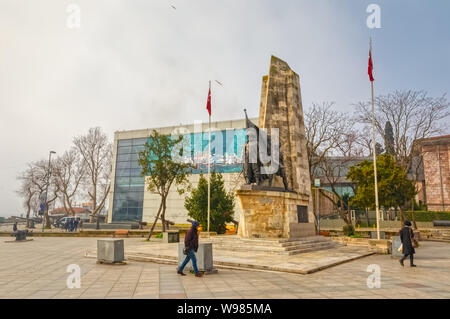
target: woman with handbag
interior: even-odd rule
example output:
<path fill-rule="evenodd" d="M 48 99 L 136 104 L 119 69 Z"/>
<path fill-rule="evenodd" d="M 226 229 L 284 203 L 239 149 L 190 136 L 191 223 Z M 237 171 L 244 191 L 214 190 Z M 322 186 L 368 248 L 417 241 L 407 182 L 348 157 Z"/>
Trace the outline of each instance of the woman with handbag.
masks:
<path fill-rule="evenodd" d="M 409 255 L 410 259 L 410 266 L 413 267 L 417 267 L 414 263 L 414 258 L 415 250 L 418 246 L 416 239 L 414 237 L 414 233 L 412 229 L 411 228 L 411 222 L 407 221 L 404 222 L 404 226 L 400 231 L 400 233 L 399 233 L 402 244 L 403 251 L 402 251 L 404 256 L 399 261 L 402 266 L 404 266 L 404 261 Z"/>

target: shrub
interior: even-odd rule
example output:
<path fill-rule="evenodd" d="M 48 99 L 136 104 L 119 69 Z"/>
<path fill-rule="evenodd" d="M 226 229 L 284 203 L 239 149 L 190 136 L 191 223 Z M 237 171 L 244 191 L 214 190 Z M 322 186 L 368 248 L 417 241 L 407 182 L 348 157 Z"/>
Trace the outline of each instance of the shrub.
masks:
<path fill-rule="evenodd" d="M 220 234 L 224 234 L 226 231 L 226 223 L 233 221 L 234 207 L 234 196 L 232 193 L 225 190 L 224 183 L 221 173 L 211 172 L 211 185 L 210 220 L 210 231 Z M 208 189 L 207 179 L 201 174 L 197 188 L 193 189 L 190 195 L 185 200 L 185 207 L 187 210 L 189 216 L 201 224 L 203 230 L 207 230 L 207 226 L 208 222 L 207 217 Z"/>
<path fill-rule="evenodd" d="M 343 231 L 345 236 L 350 236 L 354 235 L 354 227 L 351 225 L 347 225 L 343 226 Z"/>
<path fill-rule="evenodd" d="M 416 222 L 431 222 L 434 220 L 450 220 L 450 212 L 443 212 L 423 211 L 415 211 L 415 218 Z M 405 214 L 408 220 L 412 221 L 412 212 L 410 211 L 406 211 Z"/>

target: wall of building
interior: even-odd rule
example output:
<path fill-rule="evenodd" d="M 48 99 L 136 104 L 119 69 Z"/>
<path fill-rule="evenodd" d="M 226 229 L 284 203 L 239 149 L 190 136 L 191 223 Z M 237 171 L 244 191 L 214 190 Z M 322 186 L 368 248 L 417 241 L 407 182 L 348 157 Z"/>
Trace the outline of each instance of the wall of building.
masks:
<path fill-rule="evenodd" d="M 196 126 L 190 125 L 118 132 L 115 133 L 113 152 L 113 163 L 111 181 L 112 185 L 109 198 L 108 223 L 119 221 L 119 213 L 127 219 L 134 220 L 152 221 L 156 216 L 160 201 L 159 196 L 148 191 L 145 178 L 140 176 L 137 158 L 145 143 L 154 130 L 162 134 L 169 135 L 177 131 L 181 134 L 200 132 L 204 134 L 203 139 L 207 139 L 208 123 L 200 123 Z M 181 196 L 176 192 L 176 188 L 172 187 L 168 200 L 166 218 L 177 223 L 186 223 L 187 213 L 184 207 L 184 201 L 185 195 Z M 231 190 L 243 184 L 244 180 L 239 165 L 223 165 L 225 172 L 222 172 L 226 189 Z M 214 122 L 211 126 L 213 131 L 241 130 L 245 128 L 245 120 Z M 197 185 L 200 176 L 198 172 L 190 176 L 190 181 L 193 186 Z M 239 219 L 239 206 L 237 202 L 235 218 Z M 243 138 L 240 131 L 238 141 Z M 205 147 L 205 141 L 201 142 Z M 242 144 L 241 140 L 238 144 Z"/>
<path fill-rule="evenodd" d="M 184 206 L 184 200 L 189 193 L 179 195 L 175 187 L 171 188 L 167 201 L 166 219 L 174 222 L 177 224 L 187 224 L 188 213 Z M 159 208 L 161 200 L 160 195 L 145 191 L 144 195 L 143 214 L 143 221 L 153 223 Z M 240 187 L 245 181 L 241 173 L 222 173 L 226 191 L 233 191 Z M 189 176 L 189 181 L 193 187 L 197 187 L 200 176 L 199 174 L 194 174 Z M 240 213 L 241 209 L 236 197 L 234 219 L 239 220 Z"/>
<path fill-rule="evenodd" d="M 450 147 L 449 143 L 446 144 L 438 143 L 437 144 L 427 145 L 423 145 L 422 148 L 424 171 L 426 190 L 425 194 L 428 211 L 450 211 Z"/>

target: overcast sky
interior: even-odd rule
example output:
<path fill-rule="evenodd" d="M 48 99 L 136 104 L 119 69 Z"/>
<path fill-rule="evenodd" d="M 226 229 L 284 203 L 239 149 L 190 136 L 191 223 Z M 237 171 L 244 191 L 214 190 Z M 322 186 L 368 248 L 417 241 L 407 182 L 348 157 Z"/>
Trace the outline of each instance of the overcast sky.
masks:
<path fill-rule="evenodd" d="M 375 89 L 377 94 L 384 94 L 396 89 L 426 90 L 433 96 L 439 96 L 450 91 L 450 18 L 450 0 L 423 1 L 293 0 L 87 0 L 59 1 L 0 0 L 0 143 L 2 150 L 0 160 L 0 216 L 19 215 L 23 212 L 21 201 L 14 192 L 18 187 L 16 177 L 28 162 L 47 157 L 50 149 L 60 154 L 70 147 L 73 137 L 86 132 L 90 127 L 101 126 L 112 139 L 114 131 L 194 123 L 194 119 L 208 121 L 205 106 L 209 79 L 223 82 L 223 87 L 213 84 L 213 121 L 243 118 L 244 106 L 252 117 L 258 116 L 262 75 L 267 74 L 271 54 L 286 61 L 300 76 L 304 109 L 314 102 L 335 101 L 340 109 L 351 112 L 353 102 L 369 99 L 370 92 L 367 74 L 368 38 L 373 37 Z M 366 8 L 372 2 L 381 6 L 381 29 L 371 30 L 366 27 Z M 67 28 L 67 5 L 78 4 L 81 9 L 81 28 L 73 29 Z"/>

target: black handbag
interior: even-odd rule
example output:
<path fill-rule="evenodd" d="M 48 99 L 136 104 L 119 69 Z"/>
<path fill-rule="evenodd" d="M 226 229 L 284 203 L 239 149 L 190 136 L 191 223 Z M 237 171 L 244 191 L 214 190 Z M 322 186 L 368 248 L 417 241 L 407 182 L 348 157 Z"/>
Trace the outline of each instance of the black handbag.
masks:
<path fill-rule="evenodd" d="M 187 254 L 189 250 L 186 246 L 183 250 L 183 254 L 186 255 L 187 255 Z"/>

